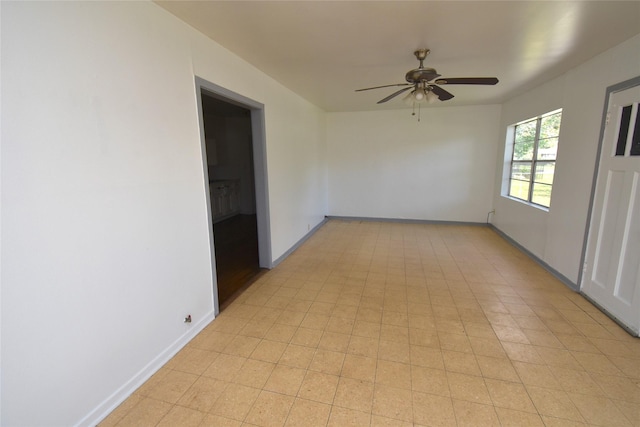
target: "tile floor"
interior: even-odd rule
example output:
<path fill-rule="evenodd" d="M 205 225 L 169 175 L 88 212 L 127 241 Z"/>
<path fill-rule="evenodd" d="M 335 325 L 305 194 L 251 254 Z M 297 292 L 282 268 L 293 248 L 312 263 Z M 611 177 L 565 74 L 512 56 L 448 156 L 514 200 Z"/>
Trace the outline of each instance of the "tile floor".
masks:
<path fill-rule="evenodd" d="M 100 424 L 104 426 L 432 426 L 640 426 L 640 340 L 627 334 L 579 295 L 573 292 L 487 227 L 331 220 L 280 265 L 262 276 L 175 357 Z"/>

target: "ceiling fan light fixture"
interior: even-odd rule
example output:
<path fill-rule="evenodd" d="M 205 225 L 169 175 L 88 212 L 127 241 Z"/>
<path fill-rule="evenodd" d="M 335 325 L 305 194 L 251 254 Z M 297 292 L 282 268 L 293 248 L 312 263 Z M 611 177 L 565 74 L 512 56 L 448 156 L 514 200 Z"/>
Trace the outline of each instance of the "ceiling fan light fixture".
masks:
<path fill-rule="evenodd" d="M 428 91 L 426 95 L 426 97 L 427 103 L 431 104 L 436 102 L 439 98 L 436 94 L 431 91 Z"/>
<path fill-rule="evenodd" d="M 425 94 L 423 89 L 418 89 L 413 92 L 413 95 L 416 101 L 419 102 L 424 100 L 426 95 Z"/>

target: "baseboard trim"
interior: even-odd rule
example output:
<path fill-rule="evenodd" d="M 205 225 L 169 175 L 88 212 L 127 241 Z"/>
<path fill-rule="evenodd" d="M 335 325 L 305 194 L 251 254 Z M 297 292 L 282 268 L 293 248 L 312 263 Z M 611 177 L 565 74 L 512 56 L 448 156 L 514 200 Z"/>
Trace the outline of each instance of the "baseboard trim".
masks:
<path fill-rule="evenodd" d="M 330 219 L 346 221 L 380 222 L 404 223 L 417 224 L 428 224 L 451 225 L 480 226 L 488 226 L 487 222 L 477 222 L 455 221 L 436 220 L 416 219 L 390 218 L 366 217 L 337 216 L 336 216 L 326 216 L 326 219 Z"/>
<path fill-rule="evenodd" d="M 579 292 L 579 286 L 561 273 L 552 267 L 547 263 L 520 244 L 508 235 L 501 230 L 496 227 L 492 224 L 488 224 L 493 230 L 508 242 L 515 247 L 524 253 L 566 286 L 575 292 Z"/>
<path fill-rule="evenodd" d="M 307 240 L 319 229 L 329 220 L 325 217 L 322 221 L 309 231 L 299 240 L 292 246 L 282 255 L 272 262 L 272 264 L 270 268 L 274 268 L 282 262 L 298 248 Z"/>
<path fill-rule="evenodd" d="M 97 407 L 78 422 L 74 426 L 81 427 L 96 426 L 112 412 L 164 365 L 211 322 L 215 317 L 213 309 L 198 322 L 157 356 L 122 386 L 102 402 Z"/>

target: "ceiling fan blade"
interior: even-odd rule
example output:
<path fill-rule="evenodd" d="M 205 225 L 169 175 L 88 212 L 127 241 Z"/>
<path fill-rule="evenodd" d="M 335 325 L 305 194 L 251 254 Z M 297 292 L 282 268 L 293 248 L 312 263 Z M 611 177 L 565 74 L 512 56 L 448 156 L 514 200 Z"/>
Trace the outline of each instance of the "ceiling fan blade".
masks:
<path fill-rule="evenodd" d="M 441 101 L 445 101 L 450 99 L 454 97 L 454 95 L 442 88 L 441 87 L 432 85 L 431 87 L 431 91 L 436 94 Z"/>
<path fill-rule="evenodd" d="M 413 85 L 406 87 L 395 92 L 388 96 L 377 102 L 377 104 L 380 104 L 386 102 L 400 94 L 408 90 L 413 89 Z"/>
<path fill-rule="evenodd" d="M 405 83 L 401 83 L 397 84 L 393 84 L 380 86 L 366 88 L 360 89 L 355 90 L 356 92 L 382 88 L 398 86 L 406 86 L 409 84 Z"/>
<path fill-rule="evenodd" d="M 495 85 L 500 81 L 495 77 L 464 77 L 462 78 L 443 78 L 435 80 L 435 83 L 440 85 L 449 84 L 458 84 L 481 85 Z"/>

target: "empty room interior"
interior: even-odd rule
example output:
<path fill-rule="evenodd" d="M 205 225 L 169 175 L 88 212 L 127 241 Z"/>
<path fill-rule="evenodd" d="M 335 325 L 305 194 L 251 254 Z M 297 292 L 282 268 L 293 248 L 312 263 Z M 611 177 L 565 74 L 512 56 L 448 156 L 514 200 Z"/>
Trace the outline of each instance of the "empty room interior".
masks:
<path fill-rule="evenodd" d="M 1 78 L 0 426 L 640 426 L 640 2 L 636 1 L 268 1 L 0 2 Z"/>

